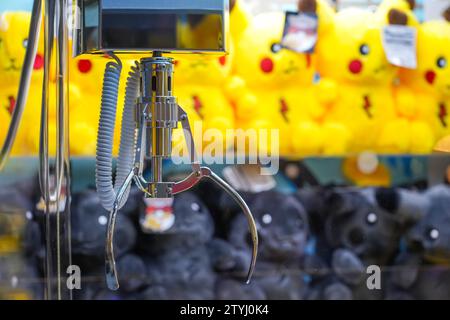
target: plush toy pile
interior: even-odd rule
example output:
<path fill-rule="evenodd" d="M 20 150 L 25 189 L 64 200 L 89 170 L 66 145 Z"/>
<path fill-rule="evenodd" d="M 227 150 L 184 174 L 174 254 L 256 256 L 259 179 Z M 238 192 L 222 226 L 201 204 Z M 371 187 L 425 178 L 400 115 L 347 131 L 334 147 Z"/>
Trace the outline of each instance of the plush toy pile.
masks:
<path fill-rule="evenodd" d="M 327 187 L 303 188 L 292 194 L 286 194 L 274 190 L 256 194 L 242 193 L 254 215 L 258 228 L 260 243 L 255 273 L 250 285 L 244 284 L 251 255 L 251 242 L 246 219 L 226 193 L 219 193 L 215 205 L 203 203 L 204 192 L 211 189 L 210 182 L 205 182 L 199 189 L 176 196 L 172 205 L 157 207 L 146 201 L 138 190 L 132 190 L 129 202 L 119 213 L 115 234 L 115 252 L 121 288 L 115 293 L 106 288 L 104 270 L 104 255 L 105 235 L 108 213 L 101 207 L 96 191 L 86 190 L 73 196 L 72 215 L 72 246 L 73 262 L 82 269 L 82 289 L 73 291 L 76 299 L 194 299 L 431 299 L 450 299 L 450 248 L 449 243 L 450 209 L 450 186 L 440 185 L 422 191 L 393 188 L 371 188 Z M 24 238 L 26 266 L 38 277 L 43 276 L 44 256 L 44 242 L 42 231 L 45 225 L 44 215 L 32 206 L 37 200 L 33 194 L 14 195 L 25 186 L 17 185 L 0 192 L 1 208 L 21 208 L 28 211 Z M 173 214 L 174 222 L 168 229 L 150 229 L 142 224 L 142 216 L 151 215 L 161 217 L 162 212 Z M 39 298 L 39 288 L 24 282 L 21 287 Z M 373 266 L 380 268 L 379 280 L 370 279 Z M 2 274 L 11 268 L 4 262 L 0 259 Z M 37 186 L 26 185 L 27 190 L 38 190 Z"/>
<path fill-rule="evenodd" d="M 381 153 L 430 153 L 437 140 L 449 135 L 450 73 L 450 27 L 448 10 L 445 19 L 419 24 L 413 13 L 414 1 L 400 0 L 384 0 L 375 12 L 351 8 L 336 12 L 323 0 L 299 0 L 298 12 L 317 18 L 317 42 L 312 51 L 301 53 L 289 50 L 280 45 L 285 25 L 285 15 L 281 11 L 251 15 L 243 0 L 231 1 L 230 54 L 223 57 L 176 55 L 175 94 L 189 115 L 198 148 L 214 154 L 232 151 L 247 153 L 255 148 L 259 151 L 297 157 L 323 155 L 339 155 L 369 151 Z M 73 155 L 94 155 L 103 73 L 108 57 L 83 56 L 70 60 L 70 129 L 71 151 Z M 20 72 L 27 42 L 27 33 L 30 15 L 23 12 L 6 12 L 0 18 L 0 63 L 2 67 L 0 95 L 0 138 L 4 138 L 11 113 L 14 109 Z M 38 135 L 44 58 L 42 41 L 36 57 L 28 104 L 13 154 L 18 155 L 36 154 L 38 150 Z M 417 31 L 417 66 L 414 70 L 393 66 L 387 59 L 382 36 L 385 26 L 407 26 Z M 118 111 L 120 115 L 126 77 L 132 61 L 124 61 Z M 52 79 L 50 90 L 51 119 L 55 119 L 55 79 Z M 185 146 L 181 128 L 173 136 L 177 152 Z M 121 117 L 117 116 L 115 139 L 117 152 Z M 50 137 L 55 135 L 55 122 L 50 120 Z"/>

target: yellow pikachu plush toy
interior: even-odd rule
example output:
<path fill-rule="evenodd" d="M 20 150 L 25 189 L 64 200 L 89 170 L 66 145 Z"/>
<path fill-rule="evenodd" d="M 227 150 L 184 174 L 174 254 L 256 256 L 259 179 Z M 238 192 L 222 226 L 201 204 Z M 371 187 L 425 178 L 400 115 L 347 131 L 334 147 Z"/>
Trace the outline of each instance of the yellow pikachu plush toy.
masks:
<path fill-rule="evenodd" d="M 250 11 L 244 0 L 230 0 L 230 32 L 232 41 L 239 41 L 240 36 L 246 28 L 250 25 L 252 18 Z"/>
<path fill-rule="evenodd" d="M 418 66 L 416 70 L 402 69 L 400 72 L 400 84 L 396 91 L 399 107 L 407 113 L 414 115 L 415 118 L 426 122 L 433 131 L 434 142 L 447 135 L 450 135 L 450 8 L 448 8 L 444 14 L 445 19 L 437 21 L 431 21 L 423 23 L 420 27 L 418 33 L 418 46 L 417 50 Z"/>
<path fill-rule="evenodd" d="M 70 134 L 69 132 L 70 142 L 71 154 L 77 156 L 91 156 L 95 155 L 95 147 L 101 99 L 103 72 L 107 59 L 101 56 L 95 56 L 88 55 L 74 58 L 71 57 L 69 61 L 69 79 L 71 86 L 76 87 L 78 92 L 71 94 L 70 101 Z"/>
<path fill-rule="evenodd" d="M 28 33 L 31 16 L 29 12 L 5 12 L 0 15 L 0 107 L 8 112 L 11 115 L 15 107 L 22 66 L 28 42 Z M 34 64 L 34 68 L 31 80 L 28 100 L 12 151 L 12 155 L 29 155 L 35 153 L 34 147 L 28 143 L 29 136 L 33 134 L 37 135 L 39 132 L 32 132 L 31 127 L 34 127 L 34 123 L 39 121 L 41 100 L 40 93 L 42 89 L 43 68 L 44 64 L 43 53 L 43 38 L 41 35 L 38 51 L 35 58 Z"/>
<path fill-rule="evenodd" d="M 271 146 L 275 141 L 264 141 L 263 134 L 270 138 L 270 130 L 279 130 L 280 153 L 286 155 L 290 153 L 291 147 L 288 122 L 285 118 L 288 109 L 285 95 L 283 91 L 288 84 L 295 89 L 299 71 L 299 65 L 306 66 L 307 60 L 288 50 L 281 50 L 275 54 L 272 50 L 273 45 L 280 42 L 282 35 L 284 23 L 284 14 L 270 13 L 254 17 L 250 25 L 243 31 L 235 45 L 235 72 L 229 89 L 229 94 L 235 105 L 236 111 L 237 128 L 256 131 L 259 151 L 278 152 L 271 147 L 278 149 L 276 145 Z M 256 142 L 249 142 L 251 147 Z M 246 149 L 237 151 L 242 153 Z M 247 146 L 239 146 L 244 149 Z M 290 72 L 291 68 L 295 72 Z M 264 134 L 261 130 L 265 130 Z"/>
<path fill-rule="evenodd" d="M 7 110 L 2 106 L 0 106 L 0 143 L 3 144 L 4 140 L 5 140 L 10 120 L 10 116 Z"/>
<path fill-rule="evenodd" d="M 244 31 L 236 45 L 235 73 L 230 91 L 230 95 L 235 102 L 238 128 L 269 131 L 267 135 L 271 136 L 271 132 L 279 132 L 279 151 L 282 156 L 317 155 L 323 151 L 323 129 L 320 122 L 325 110 L 319 99 L 313 82 L 315 73 L 315 56 L 310 54 L 303 54 L 277 47 L 283 36 L 285 17 L 283 13 L 274 12 L 261 14 L 255 17 L 248 28 Z M 317 11 L 319 19 L 319 38 L 321 33 L 321 15 L 323 2 L 318 1 L 307 1 L 310 3 L 300 2 L 301 11 Z M 258 144 L 259 149 L 272 153 L 278 151 L 271 148 L 277 147 L 271 139 L 266 139 L 260 133 Z"/>
<path fill-rule="evenodd" d="M 103 76 L 106 64 L 109 60 L 106 56 L 98 55 L 84 55 L 73 58 L 71 58 L 69 64 L 69 75 L 71 83 L 77 85 L 83 93 L 85 92 L 100 96 L 101 90 L 102 90 Z"/>
<path fill-rule="evenodd" d="M 242 0 L 230 0 L 230 36 L 227 43 L 229 55 L 221 57 L 190 56 L 182 55 L 177 56 L 175 60 L 175 94 L 179 100 L 179 103 L 189 116 L 189 122 L 194 134 L 195 145 L 200 147 L 225 151 L 232 147 L 232 141 L 226 139 L 226 129 L 234 129 L 235 122 L 234 117 L 234 109 L 226 94 L 226 90 L 233 67 L 234 43 L 249 23 L 251 16 Z M 174 155 L 186 155 L 186 149 L 183 131 L 181 127 L 174 131 L 173 137 Z M 208 129 L 212 129 L 211 133 L 220 133 L 224 139 L 210 143 L 213 137 L 208 135 Z"/>
<path fill-rule="evenodd" d="M 214 142 L 219 143 L 216 146 L 218 151 L 226 150 L 233 142 L 228 139 L 229 145 L 227 145 L 226 133 L 227 129 L 234 129 L 234 113 L 233 108 L 225 93 L 224 87 L 231 71 L 232 61 L 232 55 L 219 57 L 197 56 L 190 56 L 187 55 L 178 57 L 175 61 L 175 81 L 174 92 L 178 99 L 179 103 L 188 113 L 189 117 L 201 118 L 203 128 L 203 132 L 205 132 L 204 147 L 213 146 Z M 213 129 L 217 134 L 218 139 L 220 134 L 222 138 L 209 144 L 208 130 Z M 211 136 L 216 134 L 213 131 L 209 131 Z M 191 119 L 192 124 L 195 120 Z M 194 128 L 197 127 L 194 122 Z M 191 112 L 194 111 L 195 115 Z"/>
<path fill-rule="evenodd" d="M 339 122 L 350 129 L 352 137 L 349 152 L 378 151 L 391 152 L 384 147 L 380 139 L 389 124 L 396 120 L 392 85 L 398 69 L 388 62 L 383 49 L 381 35 L 381 29 L 375 15 L 368 11 L 352 8 L 341 10 L 335 17 L 333 30 L 323 38 L 318 55 L 318 68 L 322 77 L 334 88 L 334 95 L 329 93 L 329 110 L 325 121 Z M 387 140 L 386 145 L 394 145 L 395 150 L 403 148 L 405 138 L 398 140 L 398 136 L 391 136 L 392 142 Z M 326 139 L 332 141 L 332 136 Z"/>
<path fill-rule="evenodd" d="M 31 13 L 18 11 L 16 12 L 5 12 L 0 15 L 0 68 L 1 72 L 0 83 L 3 86 L 18 86 L 20 78 L 22 65 L 24 60 L 26 50 L 28 43 L 28 36 L 29 26 L 31 19 Z M 38 50 L 35 59 L 32 80 L 32 85 L 37 84 L 41 85 L 42 82 L 44 61 L 43 48 L 43 37 L 41 33 Z"/>
<path fill-rule="evenodd" d="M 383 0 L 378 7 L 376 11 L 376 18 L 380 24 L 385 25 L 391 23 L 390 13 L 392 9 L 401 12 L 406 16 L 407 24 L 410 25 L 417 26 L 419 23 L 413 12 L 416 5 L 415 0 Z"/>
<path fill-rule="evenodd" d="M 325 79 L 317 81 L 313 84 L 311 80 L 317 72 L 317 62 L 316 53 L 311 54 L 313 55 L 299 54 L 307 59 L 306 69 L 300 70 L 302 75 L 299 79 L 298 85 L 295 90 L 288 90 L 287 94 L 288 100 L 293 107 L 289 112 L 293 120 L 290 124 L 291 129 L 294 134 L 291 144 L 293 155 L 297 156 L 324 155 L 330 156 L 341 155 L 347 153 L 349 141 L 351 135 L 348 129 L 340 123 L 332 121 L 325 121 L 327 112 L 327 105 L 329 96 L 334 94 L 333 89 Z M 327 36 L 331 31 L 333 26 L 334 11 L 326 2 L 318 0 L 300 0 L 298 3 L 298 12 L 314 14 L 318 17 L 318 39 L 315 50 L 320 52 L 321 40 Z"/>
<path fill-rule="evenodd" d="M 394 102 L 396 113 L 396 121 L 391 122 L 387 125 L 380 138 L 381 151 L 387 151 L 393 153 L 404 152 L 416 154 L 425 154 L 431 152 L 434 144 L 434 140 L 431 127 L 422 118 L 419 111 L 416 107 L 408 88 L 403 82 L 396 79 L 393 85 Z M 402 25 L 414 28 L 416 31 L 420 28 L 417 20 L 411 10 L 414 8 L 414 2 L 403 0 L 385 0 L 376 13 L 384 26 L 386 21 L 391 25 Z M 399 68 L 399 73 L 407 69 Z M 418 63 L 421 64 L 421 57 L 418 57 Z"/>
<path fill-rule="evenodd" d="M 85 156 L 91 156 L 95 155 L 97 133 L 99 121 L 101 101 L 105 68 L 108 62 L 114 61 L 112 58 L 105 55 L 87 55 L 87 54 L 70 59 L 69 67 L 70 83 L 78 89 L 78 93 L 74 93 L 75 97 L 70 103 L 71 111 L 70 122 L 71 150 L 74 155 Z M 121 59 L 122 67 L 117 105 L 117 111 L 114 140 L 113 154 L 117 155 L 119 150 L 122 114 L 125 95 L 126 82 L 132 65 L 134 65 L 134 59 Z"/>

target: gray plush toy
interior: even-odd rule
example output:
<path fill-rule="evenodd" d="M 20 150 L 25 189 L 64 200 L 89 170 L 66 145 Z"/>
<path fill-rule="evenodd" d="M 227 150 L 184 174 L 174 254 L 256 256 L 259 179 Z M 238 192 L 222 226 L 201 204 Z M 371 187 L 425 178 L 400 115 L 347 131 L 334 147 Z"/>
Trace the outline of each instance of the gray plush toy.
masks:
<path fill-rule="evenodd" d="M 387 299 L 415 299 L 446 300 L 450 299 L 450 188 L 444 185 L 440 185 L 432 188 L 423 195 L 429 200 L 426 213 L 418 223 L 407 233 L 406 238 L 407 248 L 397 257 L 395 267 L 390 276 L 390 286 Z"/>
<path fill-rule="evenodd" d="M 214 299 L 214 291 L 215 277 L 207 245 L 213 241 L 214 229 L 213 221 L 208 209 L 198 197 L 193 192 L 187 192 L 176 196 L 173 205 L 173 212 L 175 219 L 173 226 L 168 231 L 140 233 L 139 242 L 139 252 L 146 265 L 147 288 L 140 294 L 139 298 L 152 300 L 183 299 L 189 300 L 198 299 Z"/>
<path fill-rule="evenodd" d="M 260 242 L 259 246 L 258 259 L 254 276 L 251 285 L 244 285 L 247 268 L 250 262 L 251 252 L 251 242 L 247 224 L 245 218 L 239 215 L 233 220 L 228 239 L 233 249 L 224 249 L 215 251 L 227 253 L 224 259 L 215 258 L 215 261 L 221 261 L 222 271 L 217 287 L 217 299 L 302 299 L 306 291 L 302 261 L 309 234 L 309 227 L 306 213 L 300 202 L 292 196 L 273 191 L 257 194 L 249 205 L 257 223 Z M 227 264 L 229 268 L 225 271 Z"/>
<path fill-rule="evenodd" d="M 324 298 L 324 293 L 328 292 L 327 296 L 337 299 L 383 299 L 385 291 L 383 283 L 380 290 L 370 290 L 367 285 L 367 280 L 369 276 L 368 267 L 374 265 L 380 267 L 382 274 L 388 269 L 399 249 L 400 240 L 405 231 L 423 214 L 426 202 L 419 194 L 410 191 L 392 188 L 388 189 L 380 188 L 363 189 L 341 188 L 320 188 L 312 190 L 303 190 L 299 192 L 299 196 L 309 213 L 316 239 L 315 256 L 309 258 L 314 264 L 328 271 L 312 275 L 312 288 L 308 296 L 309 299 Z M 352 292 L 350 297 L 347 290 L 342 289 L 346 286 Z"/>

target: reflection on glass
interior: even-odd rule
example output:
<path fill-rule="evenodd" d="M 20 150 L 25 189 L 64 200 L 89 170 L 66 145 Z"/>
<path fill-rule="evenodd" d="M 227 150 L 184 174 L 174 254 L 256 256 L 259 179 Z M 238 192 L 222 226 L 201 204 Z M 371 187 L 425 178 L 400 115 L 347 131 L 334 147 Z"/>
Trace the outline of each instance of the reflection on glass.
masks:
<path fill-rule="evenodd" d="M 109 50 L 124 51 L 155 51 L 159 50 L 168 52 L 177 51 L 186 51 L 197 52 L 218 51 L 222 52 L 226 50 L 225 46 L 226 18 L 228 2 L 223 0 L 205 1 L 201 0 L 189 1 L 162 2 L 157 0 L 143 2 L 136 0 L 118 3 L 109 1 L 84 0 L 82 9 L 83 21 L 81 33 L 82 39 L 81 44 L 83 53 Z"/>
<path fill-rule="evenodd" d="M 217 14 L 204 15 L 200 14 L 176 14 L 170 13 L 163 15 L 156 13 L 132 13 L 125 15 L 121 13 L 110 12 L 105 12 L 102 19 L 102 27 L 103 31 L 102 38 L 103 42 L 101 46 L 105 48 L 128 49 L 135 49 L 140 50 L 150 48 L 188 50 L 224 50 L 222 30 L 223 22 L 221 15 Z"/>

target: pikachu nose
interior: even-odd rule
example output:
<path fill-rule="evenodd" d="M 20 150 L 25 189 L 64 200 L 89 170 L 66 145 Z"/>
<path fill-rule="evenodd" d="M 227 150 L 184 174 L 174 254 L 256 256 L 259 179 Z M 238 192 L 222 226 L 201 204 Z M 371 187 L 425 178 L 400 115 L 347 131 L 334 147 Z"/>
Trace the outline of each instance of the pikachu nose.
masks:
<path fill-rule="evenodd" d="M 363 65 L 361 61 L 356 59 L 356 60 L 351 61 L 349 65 L 349 69 L 351 73 L 356 74 L 360 73 L 362 71 Z"/>

